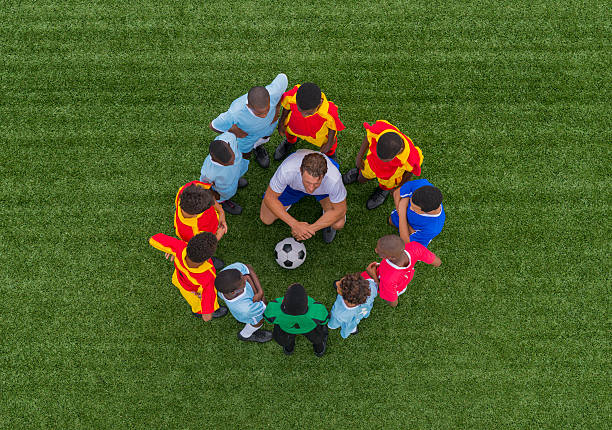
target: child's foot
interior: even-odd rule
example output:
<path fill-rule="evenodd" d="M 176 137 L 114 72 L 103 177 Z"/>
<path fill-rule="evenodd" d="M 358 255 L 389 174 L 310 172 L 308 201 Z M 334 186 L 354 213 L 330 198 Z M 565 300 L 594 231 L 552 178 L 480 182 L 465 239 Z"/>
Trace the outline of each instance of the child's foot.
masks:
<path fill-rule="evenodd" d="M 370 196 L 366 203 L 367 209 L 371 210 L 376 208 L 383 204 L 389 194 L 389 190 L 384 190 L 379 187 L 377 187 Z"/>
<path fill-rule="evenodd" d="M 253 342 L 264 343 L 272 340 L 272 332 L 267 330 L 259 329 L 249 337 L 243 337 L 239 331 L 237 336 L 239 340 L 244 341 L 249 341 Z"/>
<path fill-rule="evenodd" d="M 213 256 L 214 257 L 211 257 L 213 264 L 214 267 L 216 271 L 219 271 L 225 267 L 225 265 L 224 261 L 218 258 Z"/>
<path fill-rule="evenodd" d="M 219 318 L 224 316 L 227 315 L 228 311 L 228 308 L 224 306 L 222 306 L 217 309 L 217 310 L 213 312 L 212 317 L 213 318 Z"/>
<path fill-rule="evenodd" d="M 336 235 L 336 230 L 330 226 L 325 228 L 322 231 L 322 237 L 324 242 L 328 244 L 332 242 L 334 239 Z"/>
<path fill-rule="evenodd" d="M 228 199 L 222 202 L 221 205 L 225 212 L 227 212 L 233 215 L 240 215 L 242 212 L 242 207 L 236 203 Z"/>
<path fill-rule="evenodd" d="M 279 161 L 285 157 L 289 152 L 292 145 L 285 139 L 276 149 L 274 155 L 274 160 Z"/>
<path fill-rule="evenodd" d="M 268 153 L 263 145 L 261 145 L 254 148 L 253 151 L 255 155 L 255 158 L 258 164 L 263 168 L 268 168 L 270 165 L 270 158 L 268 154 Z"/>
<path fill-rule="evenodd" d="M 352 168 L 344 174 L 342 176 L 342 180 L 344 185 L 347 185 L 353 183 L 357 181 L 358 175 L 358 169 L 356 168 Z"/>
<path fill-rule="evenodd" d="M 317 357 L 321 357 L 325 354 L 326 350 L 326 345 L 327 339 L 322 343 L 322 347 L 321 345 L 313 345 L 313 349 L 315 354 Z"/>
<path fill-rule="evenodd" d="M 240 177 L 238 183 L 238 188 L 243 188 L 247 186 L 248 184 L 248 180 L 246 178 L 242 177 Z"/>

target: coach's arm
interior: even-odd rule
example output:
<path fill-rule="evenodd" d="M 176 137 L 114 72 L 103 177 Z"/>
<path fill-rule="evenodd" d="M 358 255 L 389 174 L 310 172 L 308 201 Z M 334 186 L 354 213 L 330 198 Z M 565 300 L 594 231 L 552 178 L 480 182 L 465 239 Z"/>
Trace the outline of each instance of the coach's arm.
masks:
<path fill-rule="evenodd" d="M 264 224 L 269 225 L 273 223 L 277 219 L 279 219 L 286 223 L 292 230 L 292 235 L 299 240 L 304 240 L 313 236 L 316 231 L 310 224 L 297 220 L 288 213 L 287 210 L 279 200 L 280 193 L 277 193 L 268 186 L 262 203 L 262 207 L 260 211 L 260 218 Z"/>
<path fill-rule="evenodd" d="M 336 230 L 343 228 L 345 223 L 345 217 L 347 210 L 347 206 L 346 199 L 337 203 L 332 203 L 328 197 L 320 201 L 324 211 L 322 216 L 310 226 L 314 229 L 315 232 L 330 226 Z"/>

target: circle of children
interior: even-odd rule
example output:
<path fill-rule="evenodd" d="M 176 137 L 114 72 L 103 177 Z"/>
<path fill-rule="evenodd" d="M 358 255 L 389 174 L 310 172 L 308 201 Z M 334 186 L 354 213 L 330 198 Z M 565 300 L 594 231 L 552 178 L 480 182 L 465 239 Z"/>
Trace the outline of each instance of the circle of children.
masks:
<path fill-rule="evenodd" d="M 441 260 L 426 247 L 441 232 L 445 219 L 441 191 L 425 179 L 409 180 L 421 174 L 422 152 L 408 137 L 387 121 L 379 120 L 371 125 L 364 123 L 366 133 L 355 161 L 356 166 L 342 175 L 335 159 L 338 132 L 345 128 L 338 116 L 338 109 L 313 82 L 296 85 L 287 92 L 288 78 L 282 72 L 267 86 L 256 86 L 234 101 L 227 110 L 212 121 L 209 127 L 220 135 L 210 144 L 209 154 L 203 163 L 200 180 L 187 183 L 178 190 L 175 200 L 174 226 L 177 238 L 159 233 L 150 238 L 150 245 L 165 253 L 174 263 L 173 283 L 191 307 L 193 315 L 206 321 L 231 313 L 245 327 L 237 334 L 240 341 L 266 342 L 274 339 L 288 355 L 294 352 L 296 335 L 304 335 L 313 345 L 315 355 L 321 356 L 326 352 L 328 329 L 340 328 L 342 339 L 356 333 L 359 321 L 369 316 L 376 295 L 394 307 L 413 276 L 417 260 L 439 267 Z M 232 200 L 238 188 L 247 187 L 246 172 L 252 155 L 263 168 L 270 167 L 270 158 L 264 146 L 276 128 L 284 140 L 272 154 L 277 162 L 284 159 L 271 179 L 261 204 L 260 219 L 267 226 L 279 219 L 289 226 L 295 239 L 307 240 L 320 230 L 323 241 L 330 243 L 346 221 L 346 184 L 377 179 L 378 185 L 365 204 L 369 210 L 379 207 L 391 193 L 397 206 L 387 221 L 399 229 L 399 235 L 382 236 L 374 249 L 383 261 L 370 263 L 363 273 L 351 273 L 333 283 L 338 295 L 330 314 L 324 305 L 309 297 L 301 283 L 292 284 L 283 296 L 268 303 L 254 268 L 250 264 L 236 263 L 226 265 L 214 256 L 218 242 L 228 230 L 227 213 L 239 215 L 243 209 Z M 301 222 L 289 214 L 290 206 L 309 194 L 317 198 L 322 208 L 322 216 L 313 223 Z M 313 144 L 318 150 L 301 149 L 292 153 L 292 148 L 299 138 Z M 264 320 L 274 325 L 272 332 L 262 329 Z M 219 306 L 220 298 L 227 306 Z"/>

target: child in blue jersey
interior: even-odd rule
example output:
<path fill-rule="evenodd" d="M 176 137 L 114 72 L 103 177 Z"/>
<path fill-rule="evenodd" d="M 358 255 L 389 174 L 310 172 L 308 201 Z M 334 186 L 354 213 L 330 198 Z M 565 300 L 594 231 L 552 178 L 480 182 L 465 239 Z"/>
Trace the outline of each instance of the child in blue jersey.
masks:
<path fill-rule="evenodd" d="M 400 189 L 395 191 L 393 195 L 396 207 L 389 218 L 389 223 L 399 229 L 400 237 L 406 242 L 418 242 L 427 248 L 433 238 L 441 232 L 446 218 L 442 202 L 442 194 L 440 190 L 432 185 L 426 178 L 407 182 Z"/>
<path fill-rule="evenodd" d="M 362 319 L 368 317 L 372 308 L 374 300 L 377 295 L 377 287 L 375 281 L 371 279 L 367 272 L 361 274 L 357 273 L 349 274 L 334 283 L 338 296 L 332 308 L 328 326 L 331 329 L 341 328 L 341 334 L 342 338 L 346 338 L 358 332 L 357 326 Z"/>
<path fill-rule="evenodd" d="M 214 283 L 217 290 L 219 298 L 225 301 L 227 307 L 236 320 L 246 325 L 238 334 L 238 339 L 244 341 L 250 341 L 262 343 L 272 340 L 272 332 L 260 329 L 263 324 L 263 314 L 266 308 L 264 294 L 257 276 L 252 266 L 237 262 L 226 267 L 218 273 Z"/>
<path fill-rule="evenodd" d="M 242 211 L 242 207 L 230 199 L 235 195 L 238 188 L 242 188 L 248 185 L 247 179 L 240 177 L 246 173 L 248 166 L 248 162 L 242 158 L 242 153 L 239 151 L 236 137 L 233 133 L 226 132 L 217 137 L 210 145 L 209 150 L 209 154 L 204 161 L 201 170 L 200 181 L 212 184 L 212 190 L 218 194 L 217 200 L 225 211 L 238 216 Z"/>
<path fill-rule="evenodd" d="M 268 168 L 270 164 L 270 158 L 263 145 L 273 133 L 277 125 L 281 106 L 279 102 L 288 85 L 288 80 L 286 74 L 280 73 L 269 85 L 252 87 L 249 92 L 233 101 L 227 111 L 221 114 L 211 122 L 209 127 L 217 133 L 230 132 L 236 135 L 238 142 L 238 147 L 247 163 L 253 150 L 257 161 L 263 168 Z"/>

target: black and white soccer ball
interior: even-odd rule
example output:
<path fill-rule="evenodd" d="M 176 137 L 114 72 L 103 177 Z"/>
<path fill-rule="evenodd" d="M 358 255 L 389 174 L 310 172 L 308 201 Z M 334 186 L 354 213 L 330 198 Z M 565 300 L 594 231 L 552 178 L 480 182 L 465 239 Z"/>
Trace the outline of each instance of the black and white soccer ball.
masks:
<path fill-rule="evenodd" d="M 293 237 L 289 237 L 278 242 L 275 247 L 275 259 L 280 266 L 287 269 L 295 269 L 304 263 L 306 256 L 306 249 L 303 243 L 296 241 Z"/>

